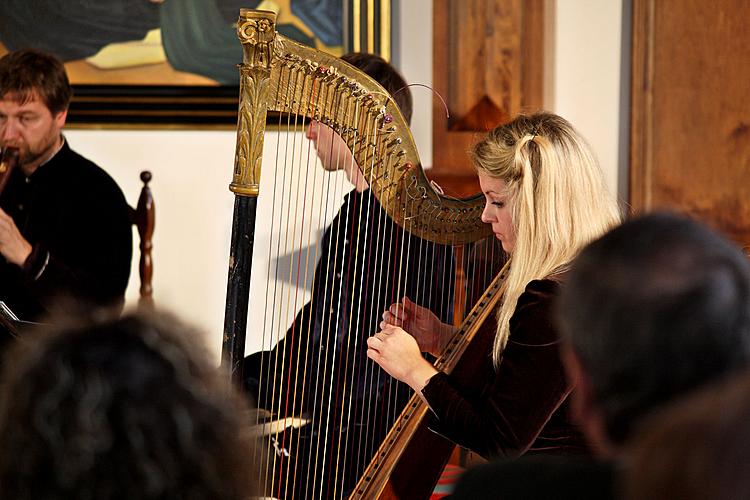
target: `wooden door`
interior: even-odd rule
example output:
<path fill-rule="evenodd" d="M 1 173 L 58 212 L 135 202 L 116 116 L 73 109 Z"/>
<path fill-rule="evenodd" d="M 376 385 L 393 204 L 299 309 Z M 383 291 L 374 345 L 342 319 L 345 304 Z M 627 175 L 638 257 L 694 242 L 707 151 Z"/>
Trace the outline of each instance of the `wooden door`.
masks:
<path fill-rule="evenodd" d="M 543 94 L 544 0 L 434 0 L 433 7 L 433 87 L 445 100 L 445 107 L 439 99 L 433 100 L 433 165 L 428 175 L 445 189 L 446 194 L 465 196 L 479 193 L 479 185 L 467 152 L 481 134 L 510 119 L 521 111 L 535 111 L 541 108 Z M 450 117 L 446 116 L 446 106 Z"/>
<path fill-rule="evenodd" d="M 693 215 L 715 227 L 746 248 L 750 248 L 750 3 L 745 0 L 633 0 L 631 149 L 630 200 L 636 212 L 667 208 Z"/>

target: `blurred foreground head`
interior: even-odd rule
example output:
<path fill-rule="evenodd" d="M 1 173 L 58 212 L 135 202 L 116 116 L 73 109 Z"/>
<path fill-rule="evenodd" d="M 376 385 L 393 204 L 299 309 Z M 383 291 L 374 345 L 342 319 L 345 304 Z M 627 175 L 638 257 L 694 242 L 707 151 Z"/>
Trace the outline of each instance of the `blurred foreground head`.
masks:
<path fill-rule="evenodd" d="M 567 340 L 566 367 L 577 384 L 574 394 L 574 409 L 595 445 L 605 439 L 616 449 L 626 440 L 637 421 L 661 405 L 706 383 L 714 381 L 750 364 L 750 262 L 738 248 L 705 226 L 684 217 L 656 213 L 626 222 L 586 247 L 575 261 L 560 302 L 561 328 Z"/>
<path fill-rule="evenodd" d="M 750 372 L 746 371 L 720 384 L 713 384 L 698 392 L 669 405 L 639 427 L 636 438 L 629 447 L 629 459 L 624 471 L 625 498 L 635 500 L 652 500 L 677 497 L 682 500 L 737 500 L 750 498 L 750 425 Z"/>
<path fill-rule="evenodd" d="M 81 499 L 241 499 L 252 495 L 252 443 L 246 431 L 247 416 L 242 401 L 229 390 L 227 377 L 222 377 L 205 352 L 197 349 L 201 338 L 172 317 L 125 317 L 26 336 L 7 359 L 0 405 L 0 490 L 3 498 L 28 499 L 72 498 Z"/>

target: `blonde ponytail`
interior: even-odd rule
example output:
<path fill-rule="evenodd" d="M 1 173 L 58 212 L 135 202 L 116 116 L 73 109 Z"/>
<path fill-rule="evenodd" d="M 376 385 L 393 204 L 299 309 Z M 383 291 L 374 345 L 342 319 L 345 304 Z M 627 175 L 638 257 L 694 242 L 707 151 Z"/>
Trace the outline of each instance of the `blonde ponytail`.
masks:
<path fill-rule="evenodd" d="M 512 219 L 517 234 L 505 295 L 497 315 L 498 324 L 493 351 L 493 363 L 498 367 L 510 335 L 509 325 L 519 298 L 530 281 L 547 278 L 565 269 L 584 245 L 618 223 L 620 218 L 616 202 L 606 188 L 599 166 L 585 141 L 565 119 L 551 113 L 539 113 L 528 116 L 521 115 L 509 123 L 498 127 L 472 148 L 471 155 L 476 168 L 489 176 L 503 180 L 508 186 Z"/>

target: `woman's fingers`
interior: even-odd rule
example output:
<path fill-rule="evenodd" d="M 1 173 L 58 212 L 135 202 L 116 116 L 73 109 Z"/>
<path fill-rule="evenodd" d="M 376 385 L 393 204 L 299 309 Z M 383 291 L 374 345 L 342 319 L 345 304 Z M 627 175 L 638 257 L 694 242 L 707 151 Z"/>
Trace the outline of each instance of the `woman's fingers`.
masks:
<path fill-rule="evenodd" d="M 388 324 L 384 329 L 367 339 L 368 350 L 366 355 L 381 366 L 390 375 L 397 379 L 411 384 L 410 375 L 419 363 L 426 363 L 420 354 L 417 342 L 410 334 L 399 327 Z"/>
<path fill-rule="evenodd" d="M 383 312 L 382 317 L 383 319 L 380 324 L 381 329 L 386 325 L 403 326 L 409 319 L 409 315 L 403 312 L 403 309 L 398 305 L 393 305 L 390 309 Z"/>
<path fill-rule="evenodd" d="M 375 335 L 382 334 L 384 335 L 382 336 L 387 336 L 395 333 L 399 331 L 404 331 L 403 328 L 397 325 L 389 324 L 379 332 Z"/>
<path fill-rule="evenodd" d="M 382 331 L 376 333 L 372 336 L 368 338 L 366 342 L 368 347 L 366 355 L 370 359 L 377 363 L 382 365 L 383 359 L 382 351 L 384 347 L 384 341 L 387 336 L 387 334 Z M 386 325 L 386 329 L 389 325 Z"/>
<path fill-rule="evenodd" d="M 408 320 L 409 316 L 408 312 L 404 309 L 403 305 L 397 303 L 390 306 L 388 310 L 383 314 L 388 314 L 392 317 L 399 321 L 403 322 Z"/>
<path fill-rule="evenodd" d="M 396 325 L 388 324 L 383 325 L 381 322 L 382 330 L 376 333 L 367 339 L 368 346 L 377 348 L 391 336 L 395 333 L 403 330 L 402 328 Z"/>
<path fill-rule="evenodd" d="M 384 341 L 385 341 L 387 337 L 393 333 L 394 329 L 397 329 L 398 327 L 391 325 L 385 325 L 382 331 L 376 333 L 372 336 L 367 339 L 367 343 L 368 347 L 373 349 L 380 350 Z"/>
<path fill-rule="evenodd" d="M 402 302 L 402 306 L 405 311 L 411 312 L 415 312 L 419 306 L 408 298 L 409 297 L 404 296 Z"/>

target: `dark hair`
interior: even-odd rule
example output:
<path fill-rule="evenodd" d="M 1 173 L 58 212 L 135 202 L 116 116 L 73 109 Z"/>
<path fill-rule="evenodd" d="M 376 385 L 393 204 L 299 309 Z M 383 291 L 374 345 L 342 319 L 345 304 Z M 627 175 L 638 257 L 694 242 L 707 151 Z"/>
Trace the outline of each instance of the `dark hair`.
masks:
<path fill-rule="evenodd" d="M 119 319 L 43 333 L 16 347 L 8 359 L 0 404 L 0 489 L 4 498 L 29 499 L 75 498 L 80 499 L 240 499 L 252 494 L 253 464 L 250 437 L 243 430 L 248 418 L 242 400 L 229 391 L 227 377 L 222 377 L 207 357 L 196 352 L 190 332 L 169 316 L 151 319 L 129 316 Z"/>
<path fill-rule="evenodd" d="M 341 59 L 362 71 L 375 80 L 390 94 L 399 108 L 405 120 L 410 124 L 412 115 L 412 96 L 405 80 L 393 66 L 381 57 L 377 55 L 366 53 L 353 52 L 342 56 Z"/>
<path fill-rule="evenodd" d="M 66 72 L 62 62 L 54 56 L 40 51 L 29 49 L 25 49 L 9 53 L 0 59 L 0 98 L 9 98 L 20 103 L 26 103 L 38 95 L 52 114 L 55 115 L 67 109 L 72 96 L 72 92 Z"/>
<path fill-rule="evenodd" d="M 611 231 L 584 249 L 574 263 L 559 303 L 560 327 L 578 356 L 590 380 L 595 400 L 603 412 L 608 437 L 616 444 L 622 444 L 637 421 L 655 408 L 675 397 L 750 363 L 750 263 L 738 248 L 707 228 L 684 217 L 664 213 L 649 215 L 630 221 Z"/>
<path fill-rule="evenodd" d="M 750 459 L 750 374 L 745 372 L 719 385 L 713 385 L 687 398 L 669 406 L 639 427 L 635 438 L 628 451 L 628 467 L 624 468 L 624 490 L 626 498 L 636 500 L 675 498 L 683 500 L 703 499 L 724 500 L 750 498 L 750 477 L 747 470 Z"/>

